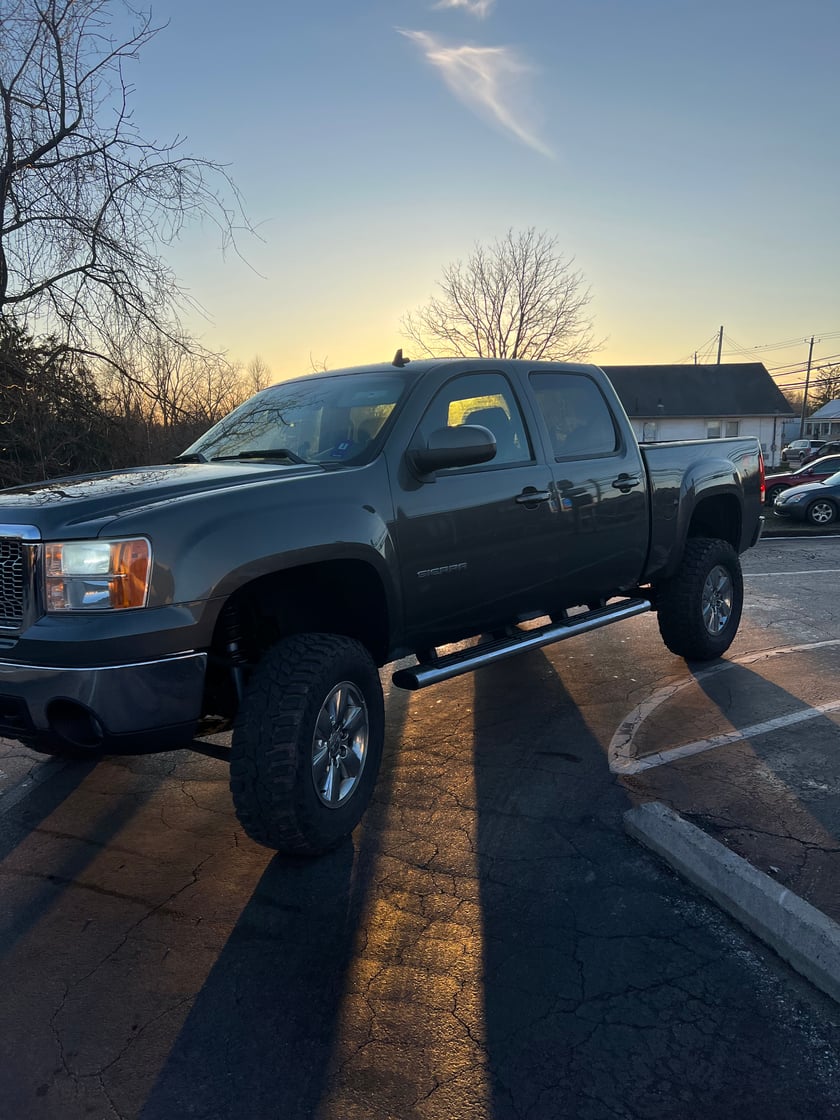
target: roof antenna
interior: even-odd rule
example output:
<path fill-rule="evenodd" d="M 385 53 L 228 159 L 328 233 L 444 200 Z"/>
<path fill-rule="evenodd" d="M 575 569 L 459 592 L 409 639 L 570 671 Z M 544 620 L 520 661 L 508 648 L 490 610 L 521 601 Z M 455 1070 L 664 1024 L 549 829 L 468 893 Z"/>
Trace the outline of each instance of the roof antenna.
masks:
<path fill-rule="evenodd" d="M 402 349 L 400 347 L 396 352 L 392 365 L 396 367 L 401 368 L 410 363 L 410 359 L 404 357 Z"/>

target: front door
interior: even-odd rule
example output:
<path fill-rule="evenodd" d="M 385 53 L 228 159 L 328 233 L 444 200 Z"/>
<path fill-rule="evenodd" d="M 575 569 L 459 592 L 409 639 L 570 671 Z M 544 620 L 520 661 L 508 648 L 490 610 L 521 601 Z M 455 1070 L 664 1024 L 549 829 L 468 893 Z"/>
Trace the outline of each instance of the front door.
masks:
<path fill-rule="evenodd" d="M 488 428 L 497 440 L 496 457 L 484 465 L 439 471 L 433 478 L 421 481 L 403 473 L 396 491 L 398 548 L 406 609 L 407 633 L 415 648 L 444 643 L 550 608 L 556 576 L 556 532 L 557 512 L 550 465 L 538 461 L 532 440 L 511 384 L 503 374 L 492 371 L 451 376 L 438 390 L 423 417 L 410 444 L 421 447 L 433 430 L 470 423 Z"/>

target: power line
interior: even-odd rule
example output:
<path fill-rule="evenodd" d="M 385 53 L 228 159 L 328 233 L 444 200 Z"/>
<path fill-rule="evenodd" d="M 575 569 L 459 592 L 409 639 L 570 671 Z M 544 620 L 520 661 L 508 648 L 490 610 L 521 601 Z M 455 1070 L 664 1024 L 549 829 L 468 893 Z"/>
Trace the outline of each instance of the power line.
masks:
<path fill-rule="evenodd" d="M 767 367 L 769 372 L 776 377 L 783 377 L 805 372 L 805 364 L 790 363 L 789 364 L 775 367 Z M 837 364 L 833 359 L 840 359 L 840 354 L 833 354 L 824 356 L 814 363 L 819 370 L 821 368 L 832 367 Z"/>
<path fill-rule="evenodd" d="M 692 362 L 696 360 L 698 354 L 706 347 L 715 342 L 718 336 L 718 332 L 716 330 L 710 337 L 697 347 L 696 347 L 685 356 L 671 364 L 684 364 Z"/>
<path fill-rule="evenodd" d="M 792 348 L 799 345 L 807 345 L 809 340 L 807 336 L 801 336 L 791 339 L 784 340 L 774 343 L 760 344 L 747 348 L 741 347 L 730 338 L 730 341 L 734 343 L 741 352 L 754 351 L 766 351 Z M 840 330 L 826 332 L 815 332 L 815 339 L 818 335 L 821 340 L 827 340 L 836 338 L 840 338 Z"/>
<path fill-rule="evenodd" d="M 800 345 L 804 346 L 808 344 L 808 336 L 801 336 L 776 342 L 756 345 L 749 347 L 744 346 L 725 333 L 724 337 L 732 348 L 723 352 L 727 356 L 735 354 L 743 356 L 759 356 L 761 353 L 793 348 Z M 711 336 L 674 364 L 683 364 L 693 361 L 698 361 L 701 354 L 705 357 L 713 352 L 720 333 L 716 330 Z M 814 338 L 818 337 L 821 342 L 840 338 L 840 329 L 826 332 L 816 332 Z M 823 358 L 818 362 L 823 362 L 827 359 Z M 701 364 L 710 364 L 705 361 Z"/>

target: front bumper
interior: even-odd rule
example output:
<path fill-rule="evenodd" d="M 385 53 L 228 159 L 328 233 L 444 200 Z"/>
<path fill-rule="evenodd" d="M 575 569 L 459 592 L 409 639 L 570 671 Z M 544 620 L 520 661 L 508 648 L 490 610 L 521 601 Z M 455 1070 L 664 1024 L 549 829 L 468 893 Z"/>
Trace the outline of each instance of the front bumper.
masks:
<path fill-rule="evenodd" d="M 773 510 L 774 516 L 785 519 L 804 521 L 807 503 L 788 503 L 784 505 L 774 505 Z"/>
<path fill-rule="evenodd" d="M 81 668 L 49 667 L 0 661 L 0 736 L 17 739 L 43 749 L 105 749 L 120 748 L 158 750 L 185 744 L 191 740 L 201 711 L 207 654 L 188 652 L 156 660 L 128 664 Z"/>

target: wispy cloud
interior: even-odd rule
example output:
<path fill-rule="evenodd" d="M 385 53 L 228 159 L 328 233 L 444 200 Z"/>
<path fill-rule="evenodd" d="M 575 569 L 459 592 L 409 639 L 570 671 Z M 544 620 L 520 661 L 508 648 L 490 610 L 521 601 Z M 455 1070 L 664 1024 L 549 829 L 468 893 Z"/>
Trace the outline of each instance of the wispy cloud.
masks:
<path fill-rule="evenodd" d="M 525 144 L 544 155 L 553 157 L 552 151 L 539 137 L 529 121 L 532 115 L 527 90 L 527 79 L 534 71 L 508 47 L 447 46 L 427 32 L 398 29 L 400 33 L 418 45 L 429 62 L 437 68 L 446 84 L 457 97 L 477 113 L 503 128 Z"/>
<path fill-rule="evenodd" d="M 485 16 L 494 4 L 494 0 L 440 0 L 433 6 L 437 9 L 447 9 L 462 8 L 468 11 L 468 12 L 481 18 Z"/>

